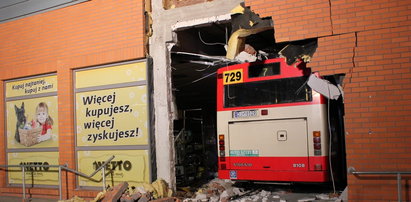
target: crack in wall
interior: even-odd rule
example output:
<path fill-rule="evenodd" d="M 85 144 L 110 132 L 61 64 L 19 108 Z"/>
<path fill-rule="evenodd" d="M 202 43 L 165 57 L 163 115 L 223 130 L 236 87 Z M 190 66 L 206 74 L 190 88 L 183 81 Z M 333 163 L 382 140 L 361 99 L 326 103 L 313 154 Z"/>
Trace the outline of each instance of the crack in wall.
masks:
<path fill-rule="evenodd" d="M 329 17 L 330 15 L 329 19 L 330 17 L 331 31 L 331 35 L 334 35 L 334 27 L 332 17 L 332 5 L 331 0 L 328 0 L 329 4 Z"/>
<path fill-rule="evenodd" d="M 346 84 L 347 83 L 351 83 L 352 79 L 353 71 L 356 66 L 355 58 L 356 56 L 356 49 L 358 46 L 358 32 L 354 32 L 355 39 L 354 46 L 352 50 L 352 68 L 351 66 L 348 72 L 349 78 L 348 77 L 348 82 L 345 82 L 343 86 L 344 89 Z"/>

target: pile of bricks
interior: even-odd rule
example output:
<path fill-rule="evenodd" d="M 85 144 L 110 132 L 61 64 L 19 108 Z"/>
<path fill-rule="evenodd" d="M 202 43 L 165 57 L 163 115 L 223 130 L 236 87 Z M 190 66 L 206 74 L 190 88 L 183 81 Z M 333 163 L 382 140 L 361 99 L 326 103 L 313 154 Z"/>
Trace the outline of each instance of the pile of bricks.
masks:
<path fill-rule="evenodd" d="M 146 184 L 141 187 L 132 186 L 129 189 L 129 185 L 127 182 L 123 182 L 111 188 L 107 188 L 106 192 L 101 192 L 93 201 L 110 202 L 118 202 L 116 201 L 125 202 L 140 202 L 157 201 L 161 202 L 176 201 L 180 201 L 178 198 L 172 197 L 171 198 L 172 192 L 168 187 L 166 182 L 160 179 L 156 181 L 151 184 Z"/>

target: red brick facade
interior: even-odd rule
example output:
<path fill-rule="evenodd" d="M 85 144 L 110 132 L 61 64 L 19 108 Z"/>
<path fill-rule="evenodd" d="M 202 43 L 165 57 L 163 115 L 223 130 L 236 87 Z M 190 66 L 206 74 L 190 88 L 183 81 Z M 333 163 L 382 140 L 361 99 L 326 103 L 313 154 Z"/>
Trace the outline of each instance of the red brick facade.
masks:
<path fill-rule="evenodd" d="M 59 160 L 61 165 L 67 163 L 71 169 L 75 169 L 74 132 L 73 125 L 74 121 L 73 112 L 73 83 L 72 69 L 141 58 L 145 58 L 144 37 L 144 1 L 93 0 L 87 2 L 0 24 L 0 36 L 2 40 L 0 44 L 0 78 L 3 85 L 6 80 L 48 73 L 56 73 L 58 78 L 59 148 Z M 68 183 L 63 176 L 63 194 L 65 198 L 70 198 L 76 195 L 83 197 L 95 197 L 96 191 L 75 190 L 75 176 L 68 173 Z M 6 186 L 5 171 L 0 171 L 0 195 L 21 195 L 21 188 L 10 188 Z M 43 197 L 58 198 L 58 189 L 52 189 L 30 188 L 31 197 Z M 5 149 L 4 141 L 0 141 L 0 164 L 5 165 Z M 4 132 L 4 108 L 0 106 L 0 130 Z M 4 107 L 4 91 L 3 86 L 0 90 L 0 105 Z"/>
<path fill-rule="evenodd" d="M 402 0 L 391 1 L 371 0 L 357 0 L 353 1 L 343 0 L 318 0 L 314 1 L 292 0 L 279 1 L 257 0 L 246 0 L 246 5 L 262 17 L 273 17 L 276 41 L 280 42 L 305 39 L 318 37 L 318 48 L 309 67 L 323 75 L 337 74 L 342 73 L 347 74 L 344 81 L 345 103 L 345 120 L 347 159 L 347 167 L 353 167 L 358 171 L 411 171 L 411 66 L 410 62 L 411 50 L 411 2 Z M 361 178 L 349 175 L 348 179 L 349 201 L 397 201 L 396 177 L 371 177 Z M 410 200 L 411 189 L 406 184 L 407 178 L 402 180 L 402 200 Z"/>

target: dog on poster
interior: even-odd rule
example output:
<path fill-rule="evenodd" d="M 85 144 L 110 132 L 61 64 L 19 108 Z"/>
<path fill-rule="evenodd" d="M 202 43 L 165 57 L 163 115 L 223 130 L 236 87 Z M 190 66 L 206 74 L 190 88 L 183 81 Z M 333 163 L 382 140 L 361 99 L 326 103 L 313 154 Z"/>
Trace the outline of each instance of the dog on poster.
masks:
<path fill-rule="evenodd" d="M 23 129 L 25 127 L 26 123 L 26 117 L 25 113 L 24 102 L 22 102 L 22 104 L 20 108 L 15 105 L 15 111 L 17 119 L 16 126 L 15 139 L 19 144 L 20 142 L 19 129 Z"/>

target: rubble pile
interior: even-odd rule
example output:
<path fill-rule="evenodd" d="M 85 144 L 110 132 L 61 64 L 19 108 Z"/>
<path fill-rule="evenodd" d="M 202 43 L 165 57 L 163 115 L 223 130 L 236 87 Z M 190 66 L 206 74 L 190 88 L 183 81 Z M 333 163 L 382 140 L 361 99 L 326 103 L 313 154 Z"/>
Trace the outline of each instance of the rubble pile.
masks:
<path fill-rule="evenodd" d="M 342 200 L 336 195 L 313 193 L 294 193 L 291 191 L 280 190 L 270 191 L 265 190 L 258 186 L 251 188 L 243 188 L 237 187 L 235 183 L 230 180 L 214 179 L 204 185 L 196 191 L 192 191 L 190 187 L 182 188 L 175 194 L 169 189 L 167 183 L 163 180 L 158 180 L 150 184 L 143 184 L 137 187 L 133 186 L 129 187 L 127 182 L 121 183 L 103 192 L 100 192 L 92 202 L 118 202 L 116 201 L 125 202 L 209 202 L 312 202 L 341 202 Z M 86 201 L 78 197 L 63 202 L 84 202 Z"/>
<path fill-rule="evenodd" d="M 219 202 L 217 201 L 225 202 L 230 201 L 231 197 L 239 195 L 241 195 L 245 192 L 241 189 L 236 187 L 233 187 L 233 182 L 229 180 L 214 179 L 207 184 L 205 185 L 197 191 L 193 197 L 194 198 L 187 198 L 182 201 L 185 202 L 193 202 L 204 201 Z"/>
<path fill-rule="evenodd" d="M 159 179 L 154 182 L 150 184 L 144 183 L 139 186 L 131 186 L 130 188 L 128 182 L 123 182 L 113 187 L 110 187 L 106 190 L 97 194 L 97 196 L 89 202 L 118 202 L 116 201 L 125 202 L 141 202 L 156 201 L 156 200 L 164 202 L 169 201 L 180 201 L 176 198 L 172 197 L 173 193 L 164 180 Z M 58 202 L 87 202 L 83 199 L 76 196 L 71 199 L 67 200 L 61 200 Z"/>
<path fill-rule="evenodd" d="M 295 202 L 293 201 L 300 202 L 341 202 L 341 200 L 335 197 L 331 197 L 326 194 L 321 194 L 317 195 L 311 194 L 299 194 L 286 192 L 282 191 L 276 192 L 272 192 L 263 190 L 259 190 L 251 194 L 247 194 L 247 196 L 244 196 L 234 200 L 230 200 L 233 202 L 256 202 L 254 201 L 263 202 Z"/>
<path fill-rule="evenodd" d="M 338 202 L 343 201 L 335 195 L 312 193 L 294 193 L 290 191 L 279 190 L 275 191 L 269 191 L 261 189 L 257 186 L 253 188 L 247 188 L 247 189 L 236 187 L 235 183 L 229 180 L 214 179 L 205 185 L 196 192 L 194 194 L 188 191 L 185 195 L 190 197 L 182 199 L 183 202 L 229 202 L 275 202 L 306 202 L 310 201 L 321 202 Z"/>

